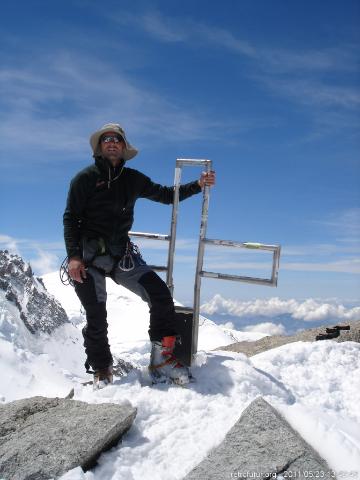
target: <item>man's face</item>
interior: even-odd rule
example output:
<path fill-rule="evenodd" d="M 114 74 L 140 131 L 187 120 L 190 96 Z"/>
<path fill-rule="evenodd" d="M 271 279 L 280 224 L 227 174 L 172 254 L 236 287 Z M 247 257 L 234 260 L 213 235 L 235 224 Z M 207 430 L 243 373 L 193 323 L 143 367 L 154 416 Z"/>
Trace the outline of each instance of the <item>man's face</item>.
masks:
<path fill-rule="evenodd" d="M 117 166 L 121 162 L 123 155 L 123 151 L 125 147 L 124 142 L 122 138 L 119 134 L 115 132 L 109 131 L 101 135 L 100 141 L 100 145 L 102 156 L 108 159 L 113 166 Z"/>

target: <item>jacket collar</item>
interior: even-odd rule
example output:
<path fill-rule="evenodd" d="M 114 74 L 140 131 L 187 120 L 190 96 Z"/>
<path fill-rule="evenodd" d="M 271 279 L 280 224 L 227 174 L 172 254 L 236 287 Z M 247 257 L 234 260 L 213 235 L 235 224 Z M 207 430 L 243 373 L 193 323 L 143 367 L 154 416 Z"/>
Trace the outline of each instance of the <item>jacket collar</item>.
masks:
<path fill-rule="evenodd" d="M 106 178 L 110 178 L 112 179 L 119 175 L 119 174 L 123 168 L 126 161 L 122 160 L 121 162 L 118 166 L 114 167 L 109 163 L 107 159 L 101 156 L 95 156 L 95 163 L 96 165 L 99 169 L 102 174 L 106 176 Z"/>

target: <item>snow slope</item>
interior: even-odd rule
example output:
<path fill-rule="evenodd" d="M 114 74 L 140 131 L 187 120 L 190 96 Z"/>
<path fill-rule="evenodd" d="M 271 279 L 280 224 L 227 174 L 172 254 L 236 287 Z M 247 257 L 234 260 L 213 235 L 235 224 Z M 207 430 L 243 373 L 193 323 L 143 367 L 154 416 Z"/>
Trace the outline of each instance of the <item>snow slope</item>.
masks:
<path fill-rule="evenodd" d="M 215 347 L 241 340 L 257 339 L 264 335 L 260 333 L 243 333 L 221 327 L 202 317 L 199 333 L 199 348 L 193 372 L 197 382 L 186 388 L 165 385 L 149 386 L 146 369 L 149 359 L 150 344 L 147 336 L 148 322 L 148 307 L 135 296 L 121 287 L 108 283 L 109 338 L 114 355 L 129 361 L 138 367 L 126 376 L 115 380 L 115 384 L 97 392 L 80 384 L 79 379 L 84 377 L 81 332 L 71 324 L 68 331 L 58 329 L 55 336 L 45 336 L 21 345 L 2 338 L 0 362 L 2 369 L 15 375 L 17 369 L 22 372 L 15 388 L 10 381 L 2 392 L 3 401 L 39 394 L 48 395 L 65 395 L 73 385 L 76 399 L 97 403 L 130 401 L 139 410 L 135 422 L 121 444 L 101 456 L 98 467 L 85 474 L 79 467 L 64 475 L 61 480 L 77 480 L 90 479 L 113 480 L 180 479 L 202 460 L 212 448 L 218 445 L 249 403 L 260 395 L 277 408 L 310 444 L 314 446 L 341 478 L 355 478 L 354 472 L 360 475 L 360 344 L 349 342 L 344 343 L 326 342 L 289 344 L 248 359 L 244 355 L 225 351 L 210 351 Z M 77 299 L 71 287 L 63 287 L 55 273 L 43 277 L 47 289 L 57 297 L 74 323 L 80 328 L 84 319 Z M 0 314 L 9 318 L 9 312 Z M 6 342 L 7 350 L 2 348 Z"/>
<path fill-rule="evenodd" d="M 360 472 L 360 411 L 359 407 L 360 345 L 319 342 L 315 344 L 301 343 L 281 347 L 271 352 L 259 355 L 250 360 L 241 354 L 225 352 L 211 352 L 199 354 L 198 365 L 192 370 L 198 382 L 185 389 L 169 386 L 141 386 L 139 373 L 133 372 L 107 389 L 94 393 L 89 388 L 77 388 L 75 398 L 96 403 L 111 402 L 119 403 L 128 400 L 139 409 L 133 427 L 120 446 L 102 456 L 99 468 L 85 474 L 76 469 L 63 478 L 74 480 L 87 479 L 180 479 L 201 461 L 213 447 L 218 445 L 249 403 L 260 395 L 281 411 L 290 424 L 326 459 L 331 467 L 338 472 L 343 471 L 342 478 L 353 478 L 353 472 Z"/>

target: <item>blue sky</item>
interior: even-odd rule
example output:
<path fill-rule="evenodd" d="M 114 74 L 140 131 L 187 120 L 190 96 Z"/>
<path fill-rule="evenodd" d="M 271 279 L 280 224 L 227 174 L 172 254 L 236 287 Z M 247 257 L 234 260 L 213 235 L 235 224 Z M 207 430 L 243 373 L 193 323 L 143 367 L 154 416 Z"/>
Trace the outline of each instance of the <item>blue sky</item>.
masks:
<path fill-rule="evenodd" d="M 360 5 L 358 1 L 224 1 L 220 4 L 206 1 L 109 1 L 104 4 L 88 1 L 33 1 L 2 4 L 0 67 L 1 216 L 0 247 L 21 253 L 39 274 L 57 269 L 65 254 L 62 237 L 62 218 L 69 182 L 78 170 L 92 162 L 88 138 L 100 125 L 112 121 L 123 125 L 131 142 L 139 148 L 140 154 L 128 164 L 163 184 L 172 185 L 176 158 L 212 158 L 217 175 L 217 186 L 211 191 L 208 238 L 282 244 L 278 289 L 221 281 L 203 280 L 202 299 L 207 300 L 217 293 L 232 299 L 270 298 L 334 298 L 354 303 L 360 301 L 359 104 L 359 35 Z M 181 204 L 175 274 L 175 295 L 182 301 L 191 302 L 201 203 L 200 194 Z M 269 255 L 209 248 L 204 265 L 211 270 L 242 275 L 268 275 L 271 268 Z M 169 233 L 171 208 L 141 199 L 137 204 L 134 230 Z M 143 246 L 145 258 L 152 263 L 165 263 L 166 253 L 162 244 Z M 184 170 L 184 182 L 199 177 L 200 169 Z"/>

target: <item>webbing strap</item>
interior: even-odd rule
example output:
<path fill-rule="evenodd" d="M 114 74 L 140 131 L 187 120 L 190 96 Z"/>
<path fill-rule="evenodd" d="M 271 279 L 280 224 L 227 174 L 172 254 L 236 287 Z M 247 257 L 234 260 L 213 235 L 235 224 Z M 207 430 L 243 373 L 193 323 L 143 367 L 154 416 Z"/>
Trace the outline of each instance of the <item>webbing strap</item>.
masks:
<path fill-rule="evenodd" d="M 169 358 L 163 362 L 157 365 L 149 365 L 149 370 L 155 370 L 163 367 L 173 362 L 176 362 L 178 365 L 179 363 L 175 357 L 171 357 Z"/>

